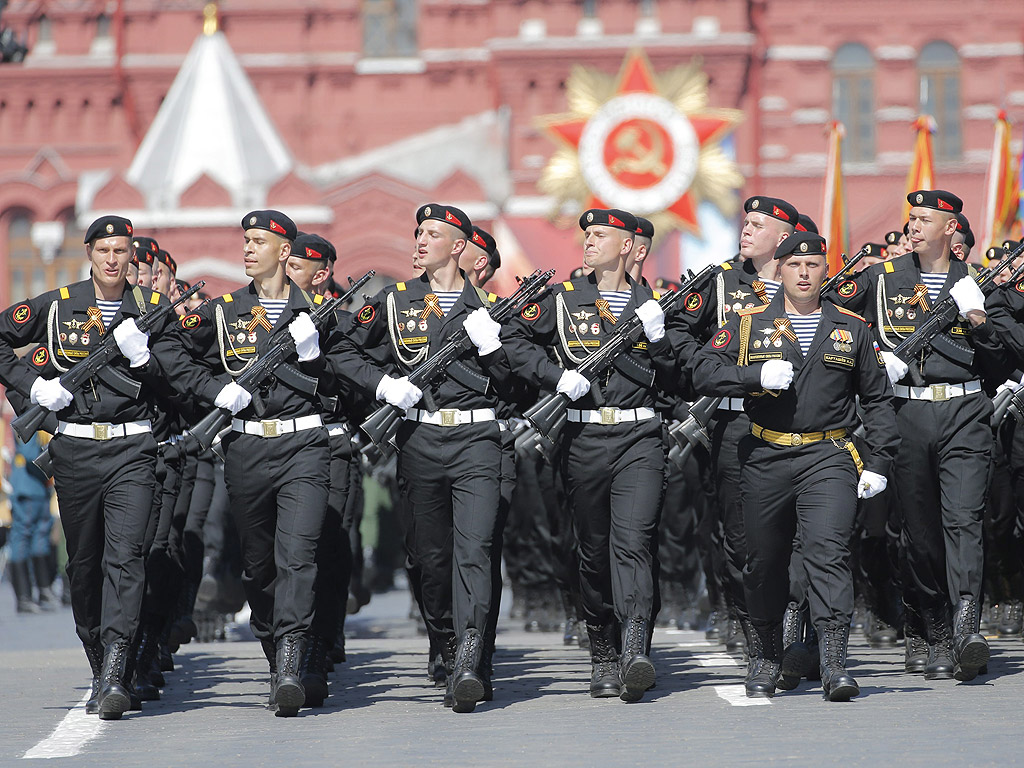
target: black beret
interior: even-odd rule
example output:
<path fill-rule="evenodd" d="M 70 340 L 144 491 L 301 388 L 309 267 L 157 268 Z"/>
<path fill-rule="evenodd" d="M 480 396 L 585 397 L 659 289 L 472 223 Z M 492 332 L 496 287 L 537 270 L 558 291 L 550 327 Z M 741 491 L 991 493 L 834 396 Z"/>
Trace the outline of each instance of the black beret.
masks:
<path fill-rule="evenodd" d="M 992 246 L 986 251 L 985 258 L 989 261 L 997 262 L 1002 260 L 1007 255 L 1007 251 L 1003 248 L 998 246 Z"/>
<path fill-rule="evenodd" d="M 497 252 L 496 242 L 492 235 L 479 227 L 474 225 L 471 233 L 470 241 L 491 256 Z"/>
<path fill-rule="evenodd" d="M 156 255 L 156 260 L 165 264 L 172 273 L 176 273 L 177 266 L 175 261 L 167 251 L 159 248 Z"/>
<path fill-rule="evenodd" d="M 293 221 L 286 215 L 276 210 L 255 210 L 242 217 L 241 224 L 243 230 L 260 229 L 274 233 L 290 241 L 294 240 L 297 235 L 297 228 Z"/>
<path fill-rule="evenodd" d="M 884 237 L 885 243 L 888 245 L 893 245 L 898 244 L 900 240 L 903 235 L 903 231 L 892 231 L 887 233 Z"/>
<path fill-rule="evenodd" d="M 132 242 L 135 247 L 133 251 L 133 260 L 137 265 L 143 263 L 150 265 L 154 263 L 159 247 L 154 251 L 142 245 L 139 241 L 150 238 L 139 238 Z"/>
<path fill-rule="evenodd" d="M 1024 242 L 1011 239 L 1003 240 L 1002 248 L 1008 253 L 1016 249 L 1020 244 L 1020 242 Z"/>
<path fill-rule="evenodd" d="M 142 258 L 141 260 L 151 264 L 156 253 L 159 249 L 159 245 L 154 238 L 142 236 L 134 236 L 132 243 L 133 251 L 137 253 L 141 250 L 149 254 L 149 259 Z"/>
<path fill-rule="evenodd" d="M 460 209 L 435 203 L 430 203 L 422 206 L 417 210 L 416 217 L 417 224 L 422 224 L 423 220 L 431 219 L 445 222 L 457 228 L 465 234 L 467 238 L 471 238 L 473 233 L 473 225 L 468 216 Z"/>
<path fill-rule="evenodd" d="M 882 258 L 886 258 L 887 254 L 885 245 L 877 243 L 866 243 L 862 246 L 862 250 L 865 250 L 867 256 L 872 256 Z"/>
<path fill-rule="evenodd" d="M 953 214 L 962 212 L 963 203 L 961 199 L 952 193 L 944 190 L 918 190 L 907 195 L 907 200 L 912 206 L 929 208 Z"/>
<path fill-rule="evenodd" d="M 637 235 L 643 237 L 653 240 L 654 234 L 654 227 L 653 223 L 644 217 L 636 216 L 637 225 L 636 232 Z"/>
<path fill-rule="evenodd" d="M 789 255 L 823 255 L 827 252 L 825 240 L 820 235 L 809 232 L 795 232 L 780 243 L 775 250 L 774 259 L 780 259 Z"/>
<path fill-rule="evenodd" d="M 299 258 L 313 260 L 327 260 L 332 263 L 336 261 L 336 250 L 332 244 L 324 238 L 314 234 L 300 233 L 292 243 L 291 255 Z"/>
<path fill-rule="evenodd" d="M 184 293 L 191 289 L 191 284 L 187 281 L 180 279 L 176 279 L 175 281 L 180 291 Z"/>
<path fill-rule="evenodd" d="M 798 222 L 795 226 L 796 231 L 804 231 L 816 234 L 820 233 L 817 226 L 811 218 L 804 214 L 800 213 L 798 216 Z"/>
<path fill-rule="evenodd" d="M 582 214 L 579 219 L 579 227 L 585 231 L 590 226 L 598 225 L 611 227 L 624 230 L 632 235 L 636 234 L 638 224 L 635 216 L 629 212 L 618 209 L 589 209 Z"/>
<path fill-rule="evenodd" d="M 905 235 L 909 236 L 909 221 L 904 224 L 904 226 L 902 230 L 903 235 Z"/>
<path fill-rule="evenodd" d="M 108 215 L 95 220 L 88 228 L 85 235 L 84 242 L 89 243 L 99 238 L 117 236 L 124 236 L 131 237 L 133 234 L 133 227 L 131 221 L 126 218 L 114 215 Z"/>
<path fill-rule="evenodd" d="M 975 237 L 970 227 L 969 221 L 965 215 L 961 213 L 957 213 L 955 216 L 957 223 L 956 229 L 963 234 L 965 244 L 969 248 L 973 248 L 975 244 Z"/>
<path fill-rule="evenodd" d="M 667 292 L 672 291 L 678 291 L 681 287 L 679 283 L 671 279 L 659 277 L 654 282 L 654 289 Z"/>
<path fill-rule="evenodd" d="M 744 212 L 757 212 L 778 219 L 795 227 L 799 220 L 799 214 L 795 207 L 782 199 L 762 196 L 754 196 L 746 200 L 744 204 Z"/>

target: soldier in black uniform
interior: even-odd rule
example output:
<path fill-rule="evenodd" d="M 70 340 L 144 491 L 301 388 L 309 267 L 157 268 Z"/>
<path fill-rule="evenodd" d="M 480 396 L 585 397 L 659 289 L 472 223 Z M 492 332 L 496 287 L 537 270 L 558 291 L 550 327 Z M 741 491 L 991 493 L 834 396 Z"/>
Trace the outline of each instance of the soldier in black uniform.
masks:
<path fill-rule="evenodd" d="M 499 326 L 490 319 L 484 306 L 496 299 L 474 287 L 457 263 L 474 230 L 464 211 L 432 202 L 417 210 L 417 247 L 412 267 L 424 270 L 418 278 L 388 286 L 357 312 L 343 335 L 332 341 L 331 364 L 339 376 L 378 398 L 406 411 L 397 435 L 399 485 L 406 517 L 406 548 L 411 567 L 420 570 L 421 604 L 432 648 L 440 649 L 449 674 L 446 702 L 457 711 L 471 711 L 485 695 L 485 683 L 480 674 L 484 632 L 491 607 L 493 539 L 501 497 L 505 421 L 498 414 L 503 401 L 499 391 L 512 375 L 501 349 Z M 404 376 L 432 353 L 457 329 L 464 325 L 475 345 L 449 368 L 448 375 L 425 395 Z"/>
<path fill-rule="evenodd" d="M 151 432 L 156 403 L 151 385 L 161 379 L 155 353 L 151 356 L 147 336 L 139 331 L 134 320 L 167 300 L 146 288 L 128 286 L 126 278 L 131 255 L 132 224 L 126 219 L 108 215 L 93 222 L 85 233 L 86 253 L 91 266 L 91 278 L 17 304 L 0 315 L 0 381 L 13 392 L 57 414 L 56 434 L 49 445 L 68 553 L 68 571 L 77 632 L 84 645 L 93 671 L 93 694 L 86 709 L 105 719 L 118 719 L 130 704 L 127 665 L 130 645 L 137 630 L 144 585 L 143 541 L 153 492 L 156 443 Z M 85 359 L 111 327 L 124 357 L 111 365 L 116 373 L 144 384 L 140 399 L 128 396 L 101 379 L 94 379 L 72 406 L 72 397 L 56 377 Z M 13 349 L 30 344 L 40 344 L 26 358 L 18 359 Z"/>
<path fill-rule="evenodd" d="M 768 305 L 741 310 L 694 356 L 693 385 L 704 394 L 743 398 L 751 432 L 740 441 L 741 493 L 747 552 L 743 576 L 747 608 L 753 628 L 746 685 L 747 696 L 774 696 L 781 669 L 783 617 L 789 597 L 788 564 L 795 534 L 799 529 L 812 619 L 822 640 L 821 669 L 824 693 L 829 700 L 846 700 L 860 692 L 856 682 L 844 671 L 853 605 L 853 587 L 849 550 L 858 496 L 865 498 L 884 490 L 898 442 L 889 384 L 866 322 L 859 316 L 818 299 L 827 270 L 825 242 L 820 236 L 805 232 L 792 234 L 776 248 L 783 288 Z M 860 403 L 871 453 L 862 464 L 850 437 L 858 422 L 856 397 Z"/>
<path fill-rule="evenodd" d="M 918 190 L 907 196 L 911 206 L 909 232 L 913 252 L 875 265 L 837 287 L 835 298 L 849 308 L 863 310 L 874 328 L 894 391 L 898 425 L 902 441 L 895 465 L 896 492 L 903 523 L 905 568 L 903 583 L 907 618 L 906 671 L 924 672 L 926 679 L 973 679 L 988 661 L 989 648 L 979 629 L 983 560 L 982 517 L 985 504 L 992 440 L 989 423 L 994 406 L 983 391 L 1005 381 L 1004 356 L 992 323 L 987 322 L 985 300 L 967 264 L 949 256 L 962 201 L 945 190 Z M 891 352 L 926 319 L 932 306 L 948 296 L 953 298 L 962 316 L 943 335 L 950 350 L 958 347 L 969 363 L 956 360 L 957 353 L 933 348 L 918 360 L 902 361 Z M 919 373 L 926 386 L 914 386 L 907 362 Z"/>
<path fill-rule="evenodd" d="M 137 285 L 144 288 L 153 288 L 154 267 L 156 260 L 156 256 L 160 249 L 157 241 L 150 237 L 136 236 L 132 240 L 133 255 L 137 263 L 138 272 Z"/>
<path fill-rule="evenodd" d="M 255 210 L 240 222 L 245 234 L 244 265 L 251 284 L 219 298 L 197 312 L 182 317 L 174 334 L 176 355 L 167 373 L 175 388 L 232 413 L 231 432 L 224 437 L 225 477 L 232 508 L 238 520 L 243 552 L 243 582 L 252 612 L 251 625 L 264 650 L 271 670 L 271 709 L 279 716 L 294 716 L 306 698 L 299 676 L 311 628 L 317 567 L 314 559 L 327 507 L 330 460 L 328 438 L 320 412 L 319 387 L 301 383 L 303 375 L 314 385 L 326 371 L 317 330 L 307 313 L 323 300 L 300 289 L 287 278 L 284 265 L 297 232 L 293 221 L 276 210 Z M 297 352 L 288 384 L 278 377 L 253 394 L 232 381 L 249 367 L 275 336 L 288 332 L 295 341 Z M 267 408 L 259 419 L 251 401 L 258 393 Z"/>
<path fill-rule="evenodd" d="M 654 595 L 652 547 L 662 500 L 665 458 L 654 383 L 669 391 L 676 386 L 679 366 L 676 346 L 666 329 L 666 319 L 653 291 L 625 274 L 637 227 L 636 217 L 626 211 L 591 209 L 578 220 L 585 233 L 584 259 L 592 274 L 558 285 L 538 303 L 528 304 L 511 327 L 506 346 L 514 370 L 533 385 L 564 393 L 573 403 L 563 432 L 562 463 L 571 514 L 579 545 L 582 609 L 590 640 L 593 665 L 590 692 L 593 697 L 619 696 L 633 702 L 654 684 L 655 670 L 647 654 Z M 628 354 L 635 364 L 631 378 L 613 367 L 600 383 L 604 407 L 598 408 L 587 378 L 574 370 L 605 342 L 618 322 L 635 314 L 643 321 L 646 338 L 637 342 Z M 545 350 L 555 346 L 564 368 L 552 362 Z M 615 653 L 621 641 L 621 658 Z"/>
<path fill-rule="evenodd" d="M 501 258 L 494 237 L 488 232 L 474 224 L 473 231 L 465 249 L 459 259 L 459 267 L 475 287 L 483 287 L 501 265 Z"/>

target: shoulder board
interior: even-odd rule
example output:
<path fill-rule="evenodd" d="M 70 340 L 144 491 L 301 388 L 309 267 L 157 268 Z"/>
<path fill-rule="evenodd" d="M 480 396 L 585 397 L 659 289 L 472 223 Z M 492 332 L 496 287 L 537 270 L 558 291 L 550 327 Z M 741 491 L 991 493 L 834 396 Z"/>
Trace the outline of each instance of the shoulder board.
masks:
<path fill-rule="evenodd" d="M 855 318 L 861 321 L 867 323 L 866 319 L 862 316 L 856 313 L 837 305 L 834 305 L 837 310 L 841 313 L 848 316 Z"/>
<path fill-rule="evenodd" d="M 395 287 L 397 291 L 405 291 L 407 287 L 405 282 L 399 282 L 395 284 Z"/>
<path fill-rule="evenodd" d="M 493 304 L 494 303 L 498 300 L 498 296 L 496 294 L 492 293 L 488 293 L 487 296 L 487 300 L 488 302 Z"/>
<path fill-rule="evenodd" d="M 738 310 L 737 313 L 738 315 L 745 316 L 755 314 L 762 312 L 767 309 L 769 305 L 763 305 Z"/>
<path fill-rule="evenodd" d="M 149 304 L 157 305 L 161 298 L 161 294 L 156 291 L 152 291 Z"/>
<path fill-rule="evenodd" d="M 654 300 L 660 300 L 661 298 L 661 294 L 658 290 L 653 290 L 652 292 Z"/>
<path fill-rule="evenodd" d="M 323 303 L 324 299 L 323 295 L 319 294 L 315 294 L 313 297 L 313 302 L 318 305 L 319 305 Z"/>
<path fill-rule="evenodd" d="M 722 270 L 729 270 L 733 269 L 733 268 L 730 262 L 723 262 L 723 263 L 719 265 Z"/>
<path fill-rule="evenodd" d="M 573 291 L 574 287 L 571 281 L 564 281 L 562 284 L 565 290 L 568 291 Z"/>
<path fill-rule="evenodd" d="M 884 261 L 883 264 L 884 271 L 888 273 L 893 273 L 895 270 L 895 266 L 892 261 Z"/>
<path fill-rule="evenodd" d="M 978 275 L 978 270 L 972 265 L 968 263 L 968 275 L 975 279 Z"/>
<path fill-rule="evenodd" d="M 64 300 L 68 299 L 70 295 L 68 286 L 66 286 L 60 288 L 59 293 L 61 299 Z"/>
<path fill-rule="evenodd" d="M 229 303 L 233 302 L 233 297 L 229 292 L 228 294 L 224 294 L 221 298 L 223 302 Z"/>

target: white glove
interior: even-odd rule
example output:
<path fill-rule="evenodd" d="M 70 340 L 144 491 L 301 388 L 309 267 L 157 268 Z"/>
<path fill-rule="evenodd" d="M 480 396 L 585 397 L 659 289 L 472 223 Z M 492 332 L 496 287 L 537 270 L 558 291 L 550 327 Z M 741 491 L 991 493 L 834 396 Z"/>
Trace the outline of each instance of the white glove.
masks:
<path fill-rule="evenodd" d="M 407 410 L 416 404 L 422 397 L 422 391 L 410 383 L 407 377 L 395 378 L 385 374 L 378 385 L 376 392 L 377 399 L 383 400 L 392 405 L 403 410 Z"/>
<path fill-rule="evenodd" d="M 880 493 L 886 489 L 887 485 L 887 478 L 879 474 L 866 470 L 862 472 L 857 489 L 858 498 L 864 499 L 868 499 Z"/>
<path fill-rule="evenodd" d="M 784 360 L 768 360 L 762 364 L 760 375 L 760 383 L 765 389 L 776 390 L 781 390 L 788 389 L 794 378 L 794 372 L 792 363 Z"/>
<path fill-rule="evenodd" d="M 150 351 L 148 347 L 149 335 L 140 331 L 134 318 L 129 317 L 124 320 L 113 329 L 113 335 L 120 351 L 129 360 L 130 368 L 136 368 L 146 364 L 150 358 Z"/>
<path fill-rule="evenodd" d="M 972 311 L 985 311 L 985 297 L 975 280 L 969 276 L 965 276 L 954 284 L 950 290 L 950 295 L 954 300 L 961 315 L 965 316 Z"/>
<path fill-rule="evenodd" d="M 561 375 L 556 387 L 557 392 L 567 395 L 571 401 L 575 401 L 584 396 L 591 389 L 591 384 L 589 380 L 581 374 L 574 370 L 566 369 Z"/>
<path fill-rule="evenodd" d="M 73 394 L 62 386 L 59 379 L 45 379 L 41 377 L 37 377 L 32 384 L 30 392 L 30 399 L 33 404 L 37 404 L 49 410 L 57 412 L 67 407 L 73 400 Z"/>
<path fill-rule="evenodd" d="M 909 366 L 892 352 L 882 351 L 881 353 L 887 374 L 892 384 L 895 385 L 904 377 L 909 369 Z"/>
<path fill-rule="evenodd" d="M 234 382 L 228 382 L 222 389 L 215 398 L 214 404 L 216 407 L 228 410 L 234 416 L 250 404 L 252 397 L 251 393 L 236 383 Z"/>
<path fill-rule="evenodd" d="M 650 342 L 655 342 L 659 341 L 665 336 L 665 317 L 663 309 L 655 299 L 650 299 L 635 309 L 635 313 L 642 321 L 645 334 Z"/>
<path fill-rule="evenodd" d="M 501 347 L 500 334 L 501 325 L 492 320 L 487 310 L 482 307 L 475 310 L 467 316 L 463 323 L 464 328 L 471 341 L 476 347 L 480 356 L 488 355 Z"/>
<path fill-rule="evenodd" d="M 288 330 L 294 340 L 299 362 L 306 362 L 314 360 L 320 356 L 319 339 L 319 332 L 307 313 L 301 313 L 288 324 Z"/>

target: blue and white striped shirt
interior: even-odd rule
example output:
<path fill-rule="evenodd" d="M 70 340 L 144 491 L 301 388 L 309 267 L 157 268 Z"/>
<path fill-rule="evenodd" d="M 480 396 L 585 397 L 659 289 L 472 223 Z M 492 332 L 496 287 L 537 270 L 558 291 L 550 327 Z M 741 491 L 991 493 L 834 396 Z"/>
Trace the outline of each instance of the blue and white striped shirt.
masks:
<path fill-rule="evenodd" d="M 629 301 L 631 295 L 631 291 L 606 291 L 602 290 L 600 293 L 603 299 L 607 301 L 609 305 L 609 309 L 617 320 Z"/>
<path fill-rule="evenodd" d="M 802 354 L 805 356 L 809 353 L 809 349 L 818 327 L 821 316 L 820 311 L 812 314 L 806 315 L 787 313 L 794 332 L 796 334 Z"/>
<path fill-rule="evenodd" d="M 781 282 L 772 280 L 761 279 L 765 286 L 765 292 L 769 299 L 772 300 L 781 286 Z"/>
<path fill-rule="evenodd" d="M 446 316 L 447 315 L 458 299 L 462 292 L 463 291 L 440 291 L 436 293 L 440 307 Z"/>
<path fill-rule="evenodd" d="M 97 306 L 100 310 L 104 329 L 108 329 L 113 321 L 114 317 L 121 306 L 122 300 L 109 301 L 96 299 Z"/>
<path fill-rule="evenodd" d="M 924 283 L 928 288 L 930 302 L 934 304 L 937 300 L 942 287 L 945 283 L 948 275 L 945 273 L 922 273 L 921 276 Z"/>
<path fill-rule="evenodd" d="M 279 300 L 260 298 L 259 302 L 266 310 L 266 318 L 273 328 L 279 319 L 282 312 L 288 303 L 288 299 L 277 299 Z"/>

